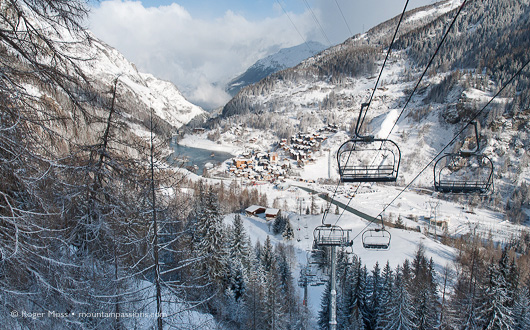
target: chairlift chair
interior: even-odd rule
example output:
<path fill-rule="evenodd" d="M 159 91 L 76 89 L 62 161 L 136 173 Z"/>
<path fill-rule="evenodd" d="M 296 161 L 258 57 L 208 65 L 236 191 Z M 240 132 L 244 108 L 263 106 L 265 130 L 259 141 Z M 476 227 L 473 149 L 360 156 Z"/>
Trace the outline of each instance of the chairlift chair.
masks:
<path fill-rule="evenodd" d="M 328 224 L 323 224 L 316 227 L 313 232 L 314 236 L 314 244 L 319 247 L 326 246 L 351 246 L 353 242 L 349 238 L 350 230 L 343 230 L 340 226 Z"/>
<path fill-rule="evenodd" d="M 391 140 L 387 139 L 376 138 L 373 136 L 362 136 L 359 132 L 361 124 L 361 119 L 364 109 L 370 104 L 362 103 L 361 108 L 355 130 L 355 136 L 351 139 L 342 144 L 337 153 L 337 160 L 341 182 L 395 182 L 397 178 L 401 156 L 400 150 L 397 144 Z"/>
<path fill-rule="evenodd" d="M 369 229 L 364 231 L 362 235 L 362 241 L 364 249 L 379 250 L 388 250 L 390 246 L 391 238 L 391 234 L 385 228 L 383 220 L 381 215 L 377 218 L 381 218 L 381 227 Z"/>
<path fill-rule="evenodd" d="M 491 159 L 479 152 L 479 141 L 477 124 L 475 121 L 471 123 L 474 127 L 476 143 L 475 149 L 471 150 L 461 150 L 456 153 L 447 153 L 438 159 L 434 166 L 434 190 L 443 193 L 468 194 L 474 193 L 483 194 L 490 192 L 493 184 L 493 178 L 494 168 Z"/>

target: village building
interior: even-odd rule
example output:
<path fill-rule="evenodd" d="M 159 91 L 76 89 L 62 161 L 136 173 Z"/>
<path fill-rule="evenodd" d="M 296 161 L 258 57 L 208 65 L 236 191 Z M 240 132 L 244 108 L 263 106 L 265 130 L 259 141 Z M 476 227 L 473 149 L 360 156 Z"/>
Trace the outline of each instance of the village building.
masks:
<path fill-rule="evenodd" d="M 280 213 L 280 210 L 275 208 L 267 208 L 265 212 L 265 216 L 266 220 L 272 220 L 276 219 L 277 215 L 278 217 Z"/>
<path fill-rule="evenodd" d="M 268 208 L 257 205 L 251 205 L 245 209 L 246 214 L 250 216 L 257 216 L 258 214 L 262 214 L 266 212 L 267 209 Z"/>

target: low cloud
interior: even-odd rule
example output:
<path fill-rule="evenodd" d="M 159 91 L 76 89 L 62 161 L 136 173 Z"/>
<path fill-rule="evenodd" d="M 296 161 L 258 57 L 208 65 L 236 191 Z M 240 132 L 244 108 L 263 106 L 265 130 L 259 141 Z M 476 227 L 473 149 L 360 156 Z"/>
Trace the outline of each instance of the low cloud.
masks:
<path fill-rule="evenodd" d="M 194 99 L 197 104 L 202 104 L 204 108 L 209 109 L 214 109 L 218 107 L 227 103 L 232 97 L 224 90 L 224 86 L 218 86 L 213 84 L 208 81 L 203 76 L 198 82 L 194 89 L 190 95 L 190 99 Z"/>
<path fill-rule="evenodd" d="M 256 61 L 282 48 L 297 45 L 310 40 L 320 41 L 326 46 L 342 42 L 353 34 L 361 32 L 387 19 L 400 14 L 403 7 L 402 3 L 391 0 L 361 0 L 352 2 L 341 0 L 317 0 L 311 10 L 304 8 L 304 13 L 292 13 L 284 0 L 281 8 L 275 1 L 270 4 L 275 16 L 251 21 L 239 14 L 228 11 L 218 18 L 206 21 L 192 16 L 185 8 L 175 3 L 165 6 L 145 8 L 140 1 L 110 0 L 100 2 L 99 6 L 92 9 L 89 19 L 89 27 L 96 36 L 120 51 L 143 72 L 151 73 L 162 79 L 172 81 L 190 101 L 207 109 L 211 109 L 224 105 L 228 100 L 228 95 L 223 90 L 223 86 L 230 80 L 243 72 Z M 409 9 L 424 4 L 430 3 L 434 0 L 412 0 Z M 344 22 L 343 15 L 348 22 L 349 30 Z M 322 28 L 325 32 L 326 37 L 321 33 Z M 315 22 L 313 13 L 319 22 Z"/>
<path fill-rule="evenodd" d="M 216 87 L 212 84 L 223 84 L 243 72 L 257 60 L 281 48 L 295 45 L 304 42 L 286 17 L 269 18 L 258 21 L 249 21 L 243 17 L 230 11 L 225 12 L 223 16 L 211 21 L 206 21 L 192 17 L 186 9 L 176 3 L 166 6 L 145 8 L 139 1 L 101 1 L 99 7 L 92 9 L 89 19 L 89 28 L 98 37 L 121 52 L 142 71 L 151 73 L 160 78 L 172 81 L 190 101 L 209 109 L 223 105 L 228 100 L 221 87 Z M 308 18 L 303 15 L 297 16 L 293 14 L 290 19 L 298 21 L 297 26 L 301 33 L 307 34 L 314 27 L 306 23 Z"/>

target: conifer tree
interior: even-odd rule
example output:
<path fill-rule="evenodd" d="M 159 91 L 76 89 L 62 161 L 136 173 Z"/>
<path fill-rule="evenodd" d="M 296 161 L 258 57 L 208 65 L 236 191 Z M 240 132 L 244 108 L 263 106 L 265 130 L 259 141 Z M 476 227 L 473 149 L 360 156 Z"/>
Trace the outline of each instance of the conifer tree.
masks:
<path fill-rule="evenodd" d="M 370 278 L 369 276 L 368 291 L 367 305 L 369 323 L 369 327 L 372 329 L 375 327 L 380 307 L 380 297 L 382 286 L 380 270 L 378 262 L 376 262 L 373 269 Z"/>
<path fill-rule="evenodd" d="M 413 323 L 414 315 L 414 307 L 412 303 L 412 300 L 408 292 L 404 281 L 403 268 L 397 266 L 395 273 L 394 287 L 393 289 L 391 303 L 391 308 L 385 316 L 384 321 L 386 330 L 409 330 L 416 329 L 416 325 Z"/>
<path fill-rule="evenodd" d="M 488 268 L 488 282 L 486 283 L 485 296 L 483 311 L 484 328 L 488 330 L 501 329 L 512 329 L 514 322 L 511 308 L 508 305 L 510 301 L 510 294 L 508 291 L 508 285 L 506 277 L 507 269 L 504 268 L 508 266 L 504 261 L 503 263 L 504 255 L 498 265 L 492 262 Z"/>
<path fill-rule="evenodd" d="M 528 287 L 524 286 L 520 288 L 515 296 L 516 297 L 513 310 L 514 325 L 513 330 L 521 330 L 530 329 L 530 293 Z"/>
<path fill-rule="evenodd" d="M 284 239 L 289 241 L 293 239 L 294 237 L 294 231 L 291 225 L 289 220 L 287 220 L 286 223 L 285 228 L 283 232 L 282 236 Z"/>
<path fill-rule="evenodd" d="M 236 214 L 234 217 L 233 227 L 232 228 L 229 247 L 230 260 L 239 260 L 246 268 L 250 267 L 250 257 L 249 242 L 244 228 L 242 219 L 240 214 Z"/>
<path fill-rule="evenodd" d="M 195 270 L 199 272 L 198 276 L 206 276 L 207 281 L 203 285 L 208 283 L 220 286 L 225 278 L 228 270 L 228 241 L 220 213 L 216 195 L 211 187 L 205 194 L 199 196 L 198 200 L 190 217 L 188 232 L 192 236 L 194 249 L 197 251 L 197 255 L 200 267 L 195 267 Z M 199 186 L 200 190 L 204 189 Z"/>
<path fill-rule="evenodd" d="M 424 253 L 424 247 L 420 244 L 418 247 L 415 257 L 412 263 L 412 276 L 410 289 L 412 300 L 415 307 L 415 315 L 414 322 L 420 330 L 432 329 L 438 327 L 438 313 L 437 292 L 433 261 L 428 262 Z"/>
<path fill-rule="evenodd" d="M 247 328 L 253 330 L 263 329 L 266 321 L 266 317 L 264 312 L 265 308 L 265 295 L 266 279 L 267 275 L 258 257 L 256 257 L 252 270 L 250 273 L 247 288 L 244 295 L 245 309 L 245 313 L 247 317 L 245 324 L 249 327 Z"/>
<path fill-rule="evenodd" d="M 380 304 L 381 306 L 378 312 L 376 324 L 374 329 L 383 329 L 387 326 L 387 322 L 390 317 L 390 312 L 392 308 L 392 298 L 394 277 L 393 272 L 388 261 L 387 262 L 382 273 L 382 286 L 380 296 Z"/>
<path fill-rule="evenodd" d="M 340 249 L 337 258 L 337 329 L 347 329 L 351 327 L 353 320 L 352 309 L 354 296 L 353 291 L 353 284 L 352 280 L 353 274 L 353 268 L 348 256 L 343 249 Z"/>
<path fill-rule="evenodd" d="M 327 281 L 322 295 L 321 297 L 320 308 L 318 314 L 318 318 L 317 322 L 320 330 L 328 330 L 329 328 L 330 310 L 330 281 Z"/>
<path fill-rule="evenodd" d="M 270 236 L 267 236 L 259 257 L 265 272 L 270 272 L 273 267 L 274 265 L 275 267 L 275 258 L 272 244 L 270 238 Z"/>

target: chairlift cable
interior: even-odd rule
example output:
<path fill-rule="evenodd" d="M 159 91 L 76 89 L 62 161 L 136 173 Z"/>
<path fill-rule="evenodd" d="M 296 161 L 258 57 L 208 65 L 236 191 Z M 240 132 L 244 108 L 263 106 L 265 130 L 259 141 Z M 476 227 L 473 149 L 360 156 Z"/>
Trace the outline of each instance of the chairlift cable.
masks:
<path fill-rule="evenodd" d="M 353 37 L 353 34 L 347 21 L 339 4 L 337 1 L 338 0 L 335 0 L 335 2 L 344 21 L 347 27 L 351 37 L 352 35 Z"/>
<path fill-rule="evenodd" d="M 388 140 L 391 134 L 408 105 L 412 99 L 413 96 L 417 90 L 422 80 L 426 74 L 429 68 L 433 62 L 441 47 L 452 28 L 461 12 L 468 0 L 464 0 L 453 20 L 448 28 L 429 61 L 418 81 L 403 107 L 386 137 L 385 140 Z M 372 163 L 372 165 L 377 156 L 376 154 Z M 384 143 L 385 142 L 381 142 L 381 149 Z M 364 117 L 363 120 L 364 122 Z"/>
<path fill-rule="evenodd" d="M 382 214 L 388 207 L 394 203 L 405 190 L 409 188 L 412 183 L 442 154 L 445 150 L 447 148 L 454 143 L 458 136 L 464 132 L 484 111 L 495 99 L 499 95 L 503 92 L 506 88 L 530 63 L 530 58 L 497 92 L 487 103 L 483 108 L 473 115 L 473 116 L 470 120 L 463 128 L 458 131 L 448 144 L 425 166 L 396 196 L 392 201 L 388 203 L 378 215 L 378 216 Z"/>
<path fill-rule="evenodd" d="M 311 13 L 312 16 L 314 20 L 318 26 L 322 34 L 328 43 L 330 48 L 333 45 L 330 40 L 327 36 L 322 26 L 314 13 L 314 12 L 308 3 L 307 0 L 303 0 L 304 3 Z"/>
<path fill-rule="evenodd" d="M 287 11 L 285 9 L 280 2 L 280 0 L 276 0 L 279 5 L 282 9 L 285 14 L 293 26 L 296 31 L 303 41 L 304 43 L 307 47 L 310 52 L 313 53 L 313 49 L 311 48 L 306 40 L 302 34 L 301 34 L 293 20 L 291 18 Z"/>
<path fill-rule="evenodd" d="M 503 85 L 503 86 L 489 101 L 481 110 L 477 112 L 465 126 L 458 132 L 455 135 L 449 143 L 427 164 L 398 194 L 395 198 L 384 207 L 382 211 L 359 232 L 352 240 L 354 240 L 363 232 L 374 222 L 376 218 L 383 214 L 389 206 L 393 204 L 401 195 L 405 190 L 409 188 L 412 183 L 444 152 L 444 150 L 452 144 L 453 144 L 459 135 L 464 132 L 467 127 L 480 116 L 485 109 L 489 106 L 498 95 L 504 91 L 504 90 L 530 63 L 530 59 Z M 337 220 L 338 222 L 344 213 L 345 208 Z"/>
<path fill-rule="evenodd" d="M 387 61 L 390 54 L 398 32 L 400 25 L 402 21 L 408 5 L 409 1 L 410 0 L 406 0 L 406 2 L 397 25 L 392 39 L 378 77 L 376 81 L 375 86 L 370 97 L 369 102 L 360 126 L 362 126 L 362 122 L 364 122 L 364 117 L 365 117 L 378 85 L 383 71 Z M 327 213 L 329 213 L 332 203 L 337 193 L 340 183 L 340 179 L 337 184 L 333 194 L 330 200 L 329 200 L 327 209 L 324 213 L 322 221 L 323 225 L 324 224 Z M 352 196 L 348 202 L 348 206 L 353 197 L 358 191 L 360 187 L 361 183 L 359 183 L 356 188 L 352 195 Z M 335 224 L 337 223 L 341 216 L 340 215 Z M 340 11 L 340 7 L 336 1 L 338 7 Z M 351 150 L 349 155 L 348 160 L 351 155 Z"/>
<path fill-rule="evenodd" d="M 480 111 L 478 111 L 462 129 L 458 131 L 448 144 L 412 179 L 398 194 L 395 198 L 386 205 L 381 212 L 368 223 L 352 240 L 355 240 L 370 224 L 374 222 L 376 218 L 384 213 L 388 207 L 394 203 L 402 194 L 405 190 L 409 188 L 414 181 L 444 152 L 446 148 L 453 144 L 459 135 L 463 133 L 472 122 L 476 120 L 493 101 L 501 93 L 505 90 L 508 85 L 512 83 L 515 78 L 530 64 L 530 59 L 505 83 Z M 389 133 L 387 137 L 388 138 L 396 124 L 406 107 L 424 75 L 432 62 L 440 47 L 446 37 L 448 32 L 454 24 L 456 20 L 467 1 L 468 0 L 464 0 L 456 15 L 434 54 L 411 95 Z M 340 220 L 345 211 L 345 208 L 336 221 L 335 224 Z M 353 198 L 353 195 L 348 202 L 347 207 Z"/>
<path fill-rule="evenodd" d="M 414 88 L 412 92 L 409 96 L 406 102 L 399 115 L 395 121 L 391 129 L 384 140 L 386 140 L 388 140 L 392 132 L 405 110 L 419 86 L 423 78 L 427 72 L 429 68 L 433 62 L 441 47 L 448 35 L 465 5 L 468 2 L 465 0 L 464 1 L 457 12 L 450 25 L 444 34 L 444 35 L 433 54 L 423 72 Z M 369 101 L 368 108 L 370 104 L 375 91 L 375 88 Z M 375 161 L 379 152 L 378 152 L 373 159 L 371 164 L 373 164 Z M 386 141 L 382 141 L 380 148 L 382 148 L 385 142 Z M 364 122 L 365 112 L 362 122 Z M 376 87 L 377 89 L 377 82 Z"/>
<path fill-rule="evenodd" d="M 409 0 L 407 0 L 404 7 L 397 25 L 392 39 L 390 44 L 384 61 L 380 71 L 373 90 L 370 97 L 366 110 L 362 119 L 360 123 L 359 128 L 363 125 L 365 118 L 378 86 L 381 76 L 390 54 L 397 35 L 400 25 L 402 21 L 408 5 Z"/>
<path fill-rule="evenodd" d="M 413 96 L 417 90 L 422 80 L 426 74 L 429 68 L 433 62 L 441 47 L 448 35 L 454 25 L 462 10 L 467 2 L 467 0 L 464 1 L 457 12 L 450 25 L 446 31 L 443 37 L 427 65 L 419 79 L 412 92 L 409 96 L 403 108 L 394 123 L 386 138 L 387 139 L 391 134 L 405 110 L 408 105 L 412 99 Z"/>

